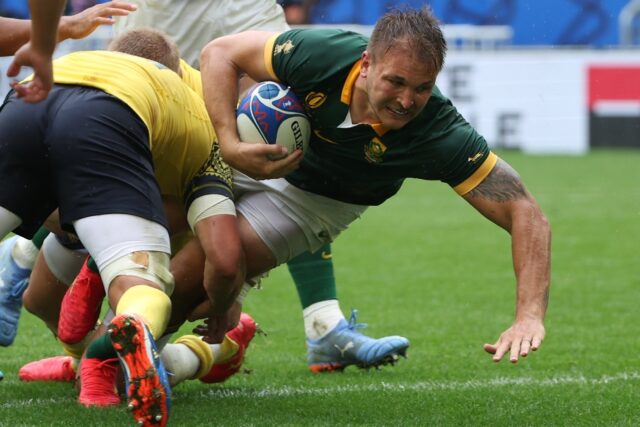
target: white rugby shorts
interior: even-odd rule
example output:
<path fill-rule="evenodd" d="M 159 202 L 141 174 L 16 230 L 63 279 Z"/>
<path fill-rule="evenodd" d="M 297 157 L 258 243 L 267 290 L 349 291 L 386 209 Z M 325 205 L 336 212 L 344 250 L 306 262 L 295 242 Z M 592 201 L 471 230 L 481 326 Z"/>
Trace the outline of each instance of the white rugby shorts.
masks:
<path fill-rule="evenodd" d="M 284 263 L 296 256 L 307 251 L 314 252 L 327 243 L 331 242 L 355 220 L 359 218 L 368 206 L 346 203 L 301 190 L 290 184 L 285 179 L 255 180 L 234 170 L 233 187 L 236 210 L 244 216 L 258 235 L 271 250 L 276 258 L 278 264 Z"/>

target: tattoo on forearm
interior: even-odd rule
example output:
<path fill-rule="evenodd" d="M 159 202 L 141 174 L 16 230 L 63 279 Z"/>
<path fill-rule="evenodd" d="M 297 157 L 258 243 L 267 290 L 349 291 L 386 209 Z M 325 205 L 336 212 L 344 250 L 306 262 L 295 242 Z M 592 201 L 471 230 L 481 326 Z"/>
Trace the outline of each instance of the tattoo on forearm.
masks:
<path fill-rule="evenodd" d="M 505 202 L 519 199 L 527 197 L 527 192 L 517 172 L 502 160 L 498 160 L 498 162 L 493 169 L 480 185 L 479 185 L 468 194 L 472 197 L 484 197 L 499 202 Z"/>

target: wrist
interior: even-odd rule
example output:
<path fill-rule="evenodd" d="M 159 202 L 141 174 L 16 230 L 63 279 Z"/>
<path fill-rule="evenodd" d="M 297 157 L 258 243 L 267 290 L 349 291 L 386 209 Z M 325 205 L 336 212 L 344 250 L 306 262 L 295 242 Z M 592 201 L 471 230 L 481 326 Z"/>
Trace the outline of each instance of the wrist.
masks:
<path fill-rule="evenodd" d="M 220 152 L 222 156 L 225 160 L 226 163 L 229 158 L 235 158 L 239 148 L 240 141 L 238 139 L 228 138 L 223 139 L 219 139 Z"/>
<path fill-rule="evenodd" d="M 60 42 L 66 40 L 70 38 L 69 23 L 69 17 L 65 16 L 63 16 L 60 20 L 58 28 L 57 37 L 57 41 Z"/>
<path fill-rule="evenodd" d="M 518 312 L 515 317 L 516 322 L 532 322 L 530 321 L 536 322 L 543 323 L 544 317 L 544 313 L 530 312 Z"/>

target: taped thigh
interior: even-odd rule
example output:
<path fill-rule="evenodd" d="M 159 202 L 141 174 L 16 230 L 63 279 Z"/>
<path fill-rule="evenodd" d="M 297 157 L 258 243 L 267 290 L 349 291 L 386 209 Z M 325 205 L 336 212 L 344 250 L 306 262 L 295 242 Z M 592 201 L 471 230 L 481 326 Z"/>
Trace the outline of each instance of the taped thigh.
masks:
<path fill-rule="evenodd" d="M 150 251 L 138 251 L 121 256 L 102 267 L 100 271 L 102 279 L 106 288 L 118 276 L 124 275 L 138 277 L 160 285 L 167 295 L 171 295 L 175 286 L 174 278 L 170 271 L 170 259 L 168 254 L 162 252 Z"/>

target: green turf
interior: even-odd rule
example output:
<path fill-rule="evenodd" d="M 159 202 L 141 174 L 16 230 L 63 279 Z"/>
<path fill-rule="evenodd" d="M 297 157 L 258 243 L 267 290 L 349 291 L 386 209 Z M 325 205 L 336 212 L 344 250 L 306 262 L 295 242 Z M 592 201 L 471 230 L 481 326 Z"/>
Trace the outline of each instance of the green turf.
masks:
<path fill-rule="evenodd" d="M 509 235 L 481 217 L 443 184 L 409 181 L 397 197 L 370 211 L 333 245 L 342 308 L 357 307 L 370 335 L 401 334 L 411 338 L 409 359 L 376 372 L 349 368 L 342 374 L 313 376 L 306 371 L 302 321 L 293 285 L 284 268 L 273 272 L 260 292 L 249 294 L 246 307 L 269 334 L 253 341 L 245 366 L 250 373 L 235 376 L 223 385 L 208 386 L 197 382 L 184 383 L 174 390 L 172 425 L 562 425 L 640 425 L 640 341 L 638 337 L 640 290 L 640 151 L 598 151 L 584 157 L 526 156 L 512 152 L 499 153 L 519 171 L 553 225 L 553 282 L 547 324 L 547 337 L 540 351 L 517 364 L 494 364 L 482 350 L 482 343 L 493 341 L 512 321 L 514 294 Z M 48 332 L 28 313 L 21 319 L 19 338 L 11 348 L 0 348 L 0 368 L 6 375 L 0 386 L 0 426 L 47 425 L 112 426 L 133 425 L 124 408 L 88 409 L 78 406 L 72 385 L 20 383 L 16 378 L 19 367 L 27 361 L 55 354 L 59 350 Z"/>

